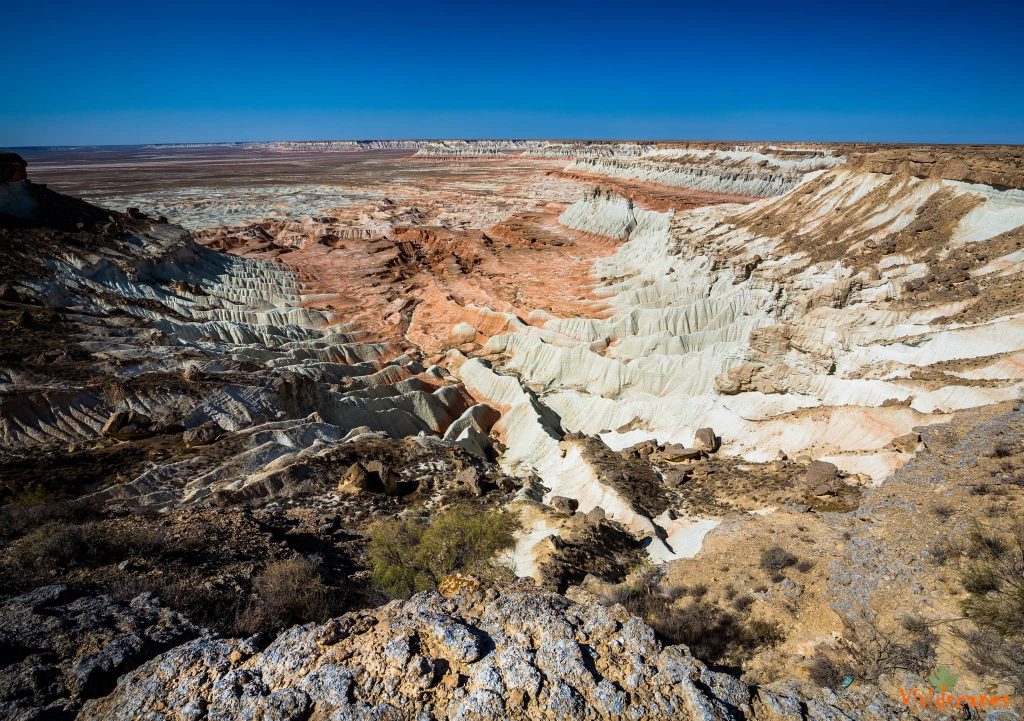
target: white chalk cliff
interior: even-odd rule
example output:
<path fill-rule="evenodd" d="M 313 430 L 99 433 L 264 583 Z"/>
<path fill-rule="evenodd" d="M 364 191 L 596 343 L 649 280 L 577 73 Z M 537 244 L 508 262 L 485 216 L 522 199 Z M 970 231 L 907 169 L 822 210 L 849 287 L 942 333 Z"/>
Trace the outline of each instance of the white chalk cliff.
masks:
<path fill-rule="evenodd" d="M 578 499 L 583 513 L 599 506 L 639 534 L 652 537 L 649 553 L 657 560 L 692 554 L 715 519 L 645 517 L 614 489 L 601 483 L 573 443 L 558 442 L 565 431 L 599 436 L 614 450 L 648 439 L 692 447 L 697 429 L 712 426 L 723 439 L 722 453 L 751 461 L 771 461 L 781 453 L 830 461 L 863 484 L 879 483 L 909 458 L 890 443 L 916 426 L 948 421 L 950 412 L 1015 399 L 1024 388 L 1024 315 L 1014 303 L 1005 311 L 983 299 L 1021 285 L 1024 191 L 948 180 L 847 170 L 828 153 L 816 153 L 745 176 L 729 163 L 707 169 L 693 185 L 715 190 L 776 196 L 750 204 L 728 204 L 677 213 L 646 210 L 620 195 L 598 189 L 569 207 L 559 219 L 566 228 L 623 240 L 615 254 L 594 263 L 594 314 L 590 317 L 532 317 L 489 340 L 483 351 L 489 362 L 452 355 L 452 367 L 475 397 L 504 410 L 496 428 L 507 447 L 502 462 L 514 473 L 537 472 L 553 494 Z M 574 161 L 570 166 L 627 177 L 667 180 L 630 161 Z M 692 182 L 685 170 L 673 182 Z"/>

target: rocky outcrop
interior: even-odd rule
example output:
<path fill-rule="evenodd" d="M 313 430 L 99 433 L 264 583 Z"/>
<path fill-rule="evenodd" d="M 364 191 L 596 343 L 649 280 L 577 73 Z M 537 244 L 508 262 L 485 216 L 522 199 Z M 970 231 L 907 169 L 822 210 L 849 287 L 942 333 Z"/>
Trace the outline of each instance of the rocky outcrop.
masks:
<path fill-rule="evenodd" d="M 117 679 L 170 648 L 199 636 L 202 631 L 177 614 L 161 607 L 157 599 L 146 594 L 126 604 L 104 596 L 84 595 L 59 585 L 43 587 L 0 603 L 0 654 L 3 660 L 0 675 L 0 716 L 11 721 L 27 721 L 39 719 L 70 719 L 83 702 L 106 695 L 113 690 Z"/>
<path fill-rule="evenodd" d="M 4 183 L 21 181 L 27 179 L 27 163 L 22 157 L 15 153 L 7 152 L 0 152 L 0 182 Z"/>
<path fill-rule="evenodd" d="M 579 156 L 566 167 L 566 171 L 589 173 L 671 186 L 684 186 L 691 189 L 746 196 L 765 197 L 780 195 L 799 184 L 807 173 L 829 168 L 844 162 L 842 157 L 821 149 L 787 150 L 775 148 L 737 146 L 731 149 L 703 146 L 655 146 L 646 148 L 639 156 L 613 154 L 605 157 Z"/>
<path fill-rule="evenodd" d="M 430 592 L 372 610 L 347 614 L 323 624 L 295 627 L 260 650 L 253 642 L 205 637 L 180 645 L 123 676 L 108 696 L 85 703 L 79 719 L 110 721 L 157 717 L 170 721 L 233 718 L 255 718 L 300 721 L 307 719 L 494 719 L 633 719 L 663 717 L 714 720 L 873 718 L 879 720 L 902 717 L 895 703 L 868 685 L 839 697 L 822 689 L 793 687 L 751 688 L 728 675 L 710 670 L 680 646 L 664 647 L 647 626 L 618 607 L 582 606 L 556 595 L 529 591 L 497 592 L 469 579 L 447 584 L 453 598 Z"/>
<path fill-rule="evenodd" d="M 542 148 L 547 144 L 543 141 L 505 140 L 448 140 L 431 142 L 417 150 L 414 157 L 429 158 L 452 159 L 478 157 L 502 157 L 530 151 Z"/>
<path fill-rule="evenodd" d="M 881 149 L 852 153 L 849 162 L 850 167 L 869 172 L 892 174 L 906 174 L 922 178 L 944 179 L 1007 188 L 1024 189 L 1024 153 L 1019 148 L 978 146 L 968 147 L 940 147 L 928 146 L 891 149 Z"/>

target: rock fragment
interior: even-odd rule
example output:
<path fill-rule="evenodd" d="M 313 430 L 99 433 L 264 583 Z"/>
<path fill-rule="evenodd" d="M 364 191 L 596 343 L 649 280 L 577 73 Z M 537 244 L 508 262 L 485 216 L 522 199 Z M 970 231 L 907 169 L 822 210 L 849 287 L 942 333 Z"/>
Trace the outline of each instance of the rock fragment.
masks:
<path fill-rule="evenodd" d="M 713 429 L 709 427 L 705 427 L 698 430 L 695 435 L 694 442 L 694 447 L 705 451 L 709 453 L 713 453 L 717 451 L 720 445 L 720 439 L 715 433 Z"/>
<path fill-rule="evenodd" d="M 550 506 L 563 513 L 571 515 L 577 511 L 579 504 L 576 499 L 556 495 L 551 497 L 549 504 Z"/>
<path fill-rule="evenodd" d="M 152 434 L 152 419 L 147 415 L 131 410 L 120 410 L 113 413 L 109 416 L 101 431 L 104 436 L 118 440 L 133 440 L 146 437 Z"/>
<path fill-rule="evenodd" d="M 187 430 L 183 434 L 183 442 L 186 447 L 193 447 L 209 445 L 213 443 L 223 436 L 225 432 L 216 422 L 212 421 L 207 422 Z"/>
<path fill-rule="evenodd" d="M 807 467 L 803 477 L 803 482 L 809 486 L 817 486 L 832 483 L 837 480 L 839 471 L 838 467 L 834 464 L 830 462 L 815 460 L 810 463 Z"/>

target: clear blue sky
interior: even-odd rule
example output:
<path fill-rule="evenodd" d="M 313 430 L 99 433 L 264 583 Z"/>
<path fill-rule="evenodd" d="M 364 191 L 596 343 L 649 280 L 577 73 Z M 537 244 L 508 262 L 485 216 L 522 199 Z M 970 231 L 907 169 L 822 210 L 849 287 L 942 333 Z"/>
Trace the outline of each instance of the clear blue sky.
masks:
<path fill-rule="evenodd" d="M 0 98 L 0 146 L 324 138 L 540 137 L 786 139 L 1024 143 L 1024 2 L 730 2 L 486 2 L 240 2 L 135 2 L 12 0 L 0 3 Z"/>

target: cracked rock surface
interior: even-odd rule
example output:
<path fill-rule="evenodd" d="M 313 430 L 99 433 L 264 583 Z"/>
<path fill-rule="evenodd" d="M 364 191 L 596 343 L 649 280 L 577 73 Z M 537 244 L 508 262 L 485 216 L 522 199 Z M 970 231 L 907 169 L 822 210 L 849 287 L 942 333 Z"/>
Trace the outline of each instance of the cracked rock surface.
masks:
<path fill-rule="evenodd" d="M 621 719 L 667 718 L 712 720 L 739 719 L 784 719 L 899 718 L 899 710 L 877 690 L 849 692 L 841 697 L 821 689 L 750 688 L 732 676 L 711 670 L 681 646 L 663 647 L 649 627 L 617 606 L 579 605 L 557 595 L 528 590 L 494 591 L 464 578 L 451 599 L 431 591 L 372 610 L 347 614 L 324 623 L 294 627 L 257 651 L 252 641 L 203 636 L 179 645 L 121 678 L 111 694 L 85 703 L 80 719 L 273 719 L 297 721 L 327 719 Z"/>

